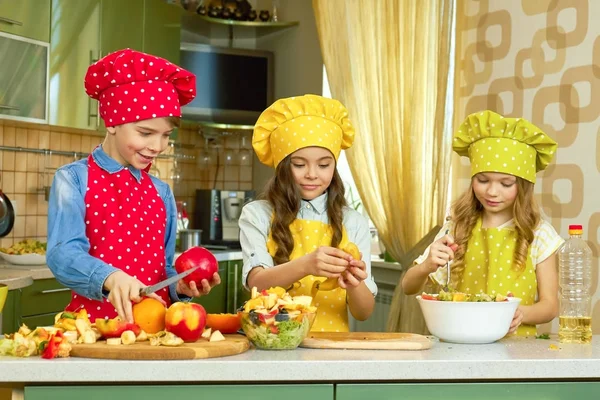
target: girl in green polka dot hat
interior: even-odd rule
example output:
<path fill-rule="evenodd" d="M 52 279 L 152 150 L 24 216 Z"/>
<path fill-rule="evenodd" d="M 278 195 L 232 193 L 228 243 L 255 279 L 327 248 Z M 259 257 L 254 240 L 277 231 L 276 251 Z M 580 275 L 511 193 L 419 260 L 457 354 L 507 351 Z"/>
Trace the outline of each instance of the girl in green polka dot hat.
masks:
<path fill-rule="evenodd" d="M 450 217 L 431 245 L 406 274 L 402 282 L 405 293 L 414 294 L 422 290 L 429 276 L 435 282 L 445 285 L 447 276 L 445 265 L 451 263 L 450 287 L 465 293 L 512 294 L 522 300 L 512 321 L 509 332 L 525 336 L 536 336 L 536 325 L 552 321 L 558 314 L 558 284 L 556 251 L 564 241 L 549 223 L 543 220 L 534 198 L 534 187 L 536 173 L 546 168 L 551 161 L 557 146 L 556 142 L 529 121 L 521 118 L 506 118 L 490 110 L 469 115 L 456 132 L 453 141 L 453 148 L 459 155 L 469 157 L 471 164 L 471 186 L 453 204 Z"/>

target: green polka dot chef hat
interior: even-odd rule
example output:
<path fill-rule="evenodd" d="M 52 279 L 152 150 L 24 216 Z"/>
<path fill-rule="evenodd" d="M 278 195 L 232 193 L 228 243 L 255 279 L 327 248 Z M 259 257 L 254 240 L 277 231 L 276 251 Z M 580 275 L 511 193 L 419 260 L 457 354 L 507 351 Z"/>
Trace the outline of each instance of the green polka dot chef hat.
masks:
<path fill-rule="evenodd" d="M 481 172 L 497 172 L 509 174 L 522 178 L 533 183 L 536 181 L 536 173 L 545 169 L 551 161 L 557 148 L 557 143 L 540 129 L 530 122 L 522 118 L 507 118 L 488 110 L 469 115 L 456 132 L 453 139 L 453 149 L 461 156 L 469 157 L 471 164 L 471 176 Z"/>
<path fill-rule="evenodd" d="M 252 145 L 259 160 L 267 166 L 276 167 L 286 157 L 297 150 L 307 147 L 315 146 L 328 149 L 337 160 L 342 149 L 347 149 L 353 144 L 355 131 L 348 117 L 348 111 L 339 101 L 315 95 L 305 95 L 301 96 L 279 99 L 261 113 L 253 131 Z"/>

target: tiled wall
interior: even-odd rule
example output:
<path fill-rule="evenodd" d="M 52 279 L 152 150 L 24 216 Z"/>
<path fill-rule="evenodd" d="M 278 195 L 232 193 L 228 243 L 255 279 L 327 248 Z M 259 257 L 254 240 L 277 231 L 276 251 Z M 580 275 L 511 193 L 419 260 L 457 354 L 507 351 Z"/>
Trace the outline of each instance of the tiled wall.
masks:
<path fill-rule="evenodd" d="M 50 186 L 54 171 L 59 167 L 73 161 L 74 156 L 49 155 L 10 151 L 0 151 L 0 188 L 16 207 L 16 218 L 13 230 L 6 236 L 0 239 L 0 247 L 7 247 L 18 241 L 28 238 L 46 241 L 47 229 L 48 204 L 44 197 L 44 186 Z M 220 138 L 211 140 L 211 164 L 205 168 L 198 168 L 196 159 L 179 159 L 178 163 L 182 173 L 179 183 L 169 179 L 174 165 L 172 158 L 158 160 L 156 166 L 160 174 L 160 178 L 170 184 L 174 191 L 176 199 L 186 202 L 189 214 L 193 213 L 195 190 L 213 188 L 235 190 L 249 190 L 252 186 L 252 165 L 240 167 L 238 159 L 240 142 L 238 133 L 227 136 L 224 140 Z M 88 153 L 103 140 L 103 136 L 96 132 L 28 123 L 24 123 L 0 119 L 0 146 L 56 150 L 72 152 Z M 165 154 L 177 153 L 196 157 L 206 143 L 197 126 L 185 123 L 177 135 L 176 148 L 169 148 Z M 224 161 L 225 150 L 233 148 L 234 162 L 229 164 Z M 249 136 L 245 146 L 250 147 Z M 217 169 L 217 152 L 220 166 Z"/>

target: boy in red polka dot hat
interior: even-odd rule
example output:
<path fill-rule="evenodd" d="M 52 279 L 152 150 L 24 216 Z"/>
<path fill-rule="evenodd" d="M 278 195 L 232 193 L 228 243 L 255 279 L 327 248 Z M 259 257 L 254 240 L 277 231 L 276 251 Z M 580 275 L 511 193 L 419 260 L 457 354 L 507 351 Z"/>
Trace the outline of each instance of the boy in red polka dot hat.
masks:
<path fill-rule="evenodd" d="M 179 125 L 182 106 L 192 101 L 196 94 L 195 75 L 161 58 L 129 49 L 124 49 L 108 55 L 89 67 L 85 79 L 85 90 L 90 97 L 99 100 L 99 109 L 107 130 L 106 138 L 87 158 L 59 168 L 55 174 L 49 200 L 47 263 L 59 282 L 73 290 L 67 310 L 87 309 L 90 319 L 119 317 L 132 322 L 132 302 L 140 302 L 140 289 L 157 283 L 177 273 L 173 267 L 176 230 L 176 207 L 172 191 L 168 185 L 147 173 L 152 163 L 168 146 L 171 133 Z M 181 281 L 150 296 L 168 305 L 173 302 L 208 293 L 211 287 L 220 283 L 219 275 L 215 274 L 210 282 L 203 280 L 201 288 Z"/>

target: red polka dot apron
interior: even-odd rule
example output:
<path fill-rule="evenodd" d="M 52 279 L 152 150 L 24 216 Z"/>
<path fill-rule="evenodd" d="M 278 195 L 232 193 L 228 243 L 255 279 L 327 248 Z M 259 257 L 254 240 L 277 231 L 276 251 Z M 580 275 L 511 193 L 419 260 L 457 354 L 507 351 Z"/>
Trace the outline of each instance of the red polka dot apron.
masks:
<path fill-rule="evenodd" d="M 100 168 L 90 154 L 88 158 L 88 174 L 87 191 L 85 196 L 86 212 L 85 218 L 86 228 L 86 235 L 90 243 L 90 254 L 140 280 L 142 284 L 149 286 L 166 279 L 165 233 L 166 225 L 166 215 L 165 206 L 149 176 L 145 171 L 141 171 L 141 179 L 139 183 L 129 170 L 125 169 L 111 174 Z M 118 315 L 114 307 L 107 299 L 100 301 L 93 300 L 72 292 L 72 299 L 66 310 L 72 311 L 83 308 L 87 309 L 91 322 L 98 318 L 113 318 Z M 168 288 L 163 288 L 156 293 L 170 305 Z"/>

